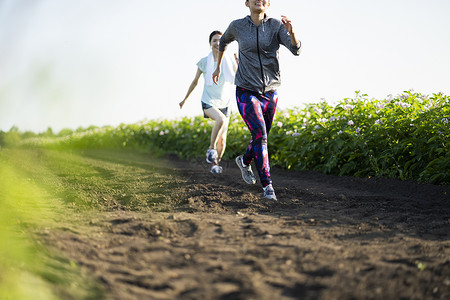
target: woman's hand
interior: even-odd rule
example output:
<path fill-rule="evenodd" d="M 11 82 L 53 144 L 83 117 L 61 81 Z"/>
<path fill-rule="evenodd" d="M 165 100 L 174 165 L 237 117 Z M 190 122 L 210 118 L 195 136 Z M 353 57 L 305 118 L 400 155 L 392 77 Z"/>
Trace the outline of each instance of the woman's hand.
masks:
<path fill-rule="evenodd" d="M 289 34 L 291 39 L 291 45 L 295 47 L 296 46 L 301 44 L 298 43 L 300 43 L 294 32 L 291 20 L 286 17 L 287 16 L 282 15 L 281 17 L 282 17 L 281 21 Z"/>
<path fill-rule="evenodd" d="M 288 32 L 291 34 L 293 33 L 293 28 L 292 23 L 290 19 L 283 15 L 280 17 L 282 17 L 281 21 Z"/>
<path fill-rule="evenodd" d="M 221 73 L 220 68 L 216 68 L 216 69 L 212 75 L 212 79 L 215 84 L 218 85 L 220 73 Z"/>

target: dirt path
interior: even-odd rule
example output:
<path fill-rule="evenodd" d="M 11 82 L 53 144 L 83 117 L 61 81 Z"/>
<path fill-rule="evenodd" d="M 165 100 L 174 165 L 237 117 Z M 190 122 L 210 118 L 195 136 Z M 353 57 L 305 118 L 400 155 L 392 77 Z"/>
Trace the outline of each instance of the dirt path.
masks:
<path fill-rule="evenodd" d="M 63 219 L 57 229 L 37 233 L 52 249 L 75 262 L 105 286 L 107 299 L 403 299 L 450 299 L 450 188 L 392 180 L 343 178 L 308 172 L 297 173 L 274 169 L 273 178 L 279 203 L 263 200 L 260 185 L 248 186 L 241 180 L 239 171 L 232 162 L 224 163 L 224 174 L 217 176 L 210 174 L 204 162 L 191 163 L 172 158 L 156 161 L 143 154 L 112 151 L 87 151 L 76 159 L 96 172 L 84 177 L 71 167 L 72 177 L 58 173 L 62 183 L 101 203 L 100 209 L 84 211 Z M 60 167 L 53 163 L 53 171 Z"/>

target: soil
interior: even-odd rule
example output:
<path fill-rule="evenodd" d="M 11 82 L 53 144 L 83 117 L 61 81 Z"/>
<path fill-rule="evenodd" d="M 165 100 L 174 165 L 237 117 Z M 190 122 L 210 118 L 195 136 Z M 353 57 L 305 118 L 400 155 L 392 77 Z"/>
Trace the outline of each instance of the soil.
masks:
<path fill-rule="evenodd" d="M 98 209 L 76 212 L 62 219 L 58 227 L 38 233 L 45 244 L 60 255 L 68 258 L 103 286 L 106 299 L 362 299 L 450 299 L 450 187 L 407 182 L 393 179 L 339 177 L 312 172 L 293 172 L 274 167 L 272 173 L 278 203 L 263 198 L 260 184 L 248 185 L 243 182 L 239 170 L 232 160 L 223 162 L 224 173 L 217 175 L 211 174 L 207 163 L 202 160 L 187 162 L 172 156 L 161 159 L 154 159 L 145 154 L 93 150 L 82 153 L 83 163 L 94 168 L 107 184 L 100 190 L 89 191 L 93 197 L 107 201 Z"/>

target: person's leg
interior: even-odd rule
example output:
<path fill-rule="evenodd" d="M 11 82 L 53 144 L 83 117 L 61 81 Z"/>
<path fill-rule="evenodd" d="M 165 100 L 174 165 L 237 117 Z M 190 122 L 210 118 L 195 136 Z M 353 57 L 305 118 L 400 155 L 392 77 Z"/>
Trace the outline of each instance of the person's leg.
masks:
<path fill-rule="evenodd" d="M 274 111 L 274 105 L 269 103 L 264 96 L 260 95 L 241 89 L 237 89 L 237 102 L 239 111 L 251 134 L 251 140 L 246 152 L 243 156 L 243 163 L 248 166 L 254 158 L 262 186 L 264 187 L 272 183 L 270 175 L 270 169 L 268 157 L 267 140 L 267 134 L 266 121 L 268 124 L 270 129 Z"/>
<path fill-rule="evenodd" d="M 278 99 L 278 95 L 276 91 L 266 93 L 259 98 L 263 114 L 266 132 L 265 139 L 263 138 L 260 144 L 256 145 L 255 150 L 256 155 L 255 159 L 256 161 L 256 165 L 262 165 L 261 172 L 258 167 L 258 171 L 261 179 L 262 186 L 265 187 L 272 184 L 270 172 L 270 168 L 268 150 L 268 137 L 273 121 L 276 110 Z M 261 147 L 261 150 L 256 148 Z"/>
<path fill-rule="evenodd" d="M 243 163 L 246 165 L 250 165 L 254 158 L 254 151 L 253 142 L 256 138 L 256 133 L 264 124 L 262 113 L 260 107 L 259 102 L 255 96 L 252 92 L 241 88 L 237 88 L 236 90 L 237 106 L 240 114 L 243 120 L 247 126 L 251 134 L 251 138 L 246 151 L 243 157 Z"/>
<path fill-rule="evenodd" d="M 215 121 L 211 134 L 210 145 L 210 149 L 216 149 L 219 154 L 219 150 L 217 148 L 218 140 L 220 135 L 223 131 L 224 126 L 227 126 L 227 117 L 218 109 L 214 107 L 210 107 L 210 108 L 204 110 L 204 113 L 210 118 Z M 221 157 L 220 153 L 218 157 Z"/>
<path fill-rule="evenodd" d="M 225 121 L 225 122 L 220 130 L 218 134 L 217 144 L 218 162 L 219 163 L 225 151 L 226 145 L 227 135 L 229 119 L 227 117 Z"/>
<path fill-rule="evenodd" d="M 278 95 L 277 91 L 272 91 L 264 94 L 264 96 L 262 99 L 263 110 L 263 114 L 266 126 L 267 135 L 268 137 L 271 128 L 276 110 L 278 99 Z"/>

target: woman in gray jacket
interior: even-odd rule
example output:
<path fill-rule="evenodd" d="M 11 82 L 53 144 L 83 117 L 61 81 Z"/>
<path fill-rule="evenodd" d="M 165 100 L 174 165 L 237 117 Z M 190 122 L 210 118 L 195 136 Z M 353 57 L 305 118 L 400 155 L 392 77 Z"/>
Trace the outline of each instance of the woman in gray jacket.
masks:
<path fill-rule="evenodd" d="M 246 0 L 245 5 L 250 9 L 250 15 L 244 18 L 233 21 L 221 37 L 220 42 L 217 67 L 213 75 L 213 80 L 217 85 L 221 70 L 222 57 L 227 45 L 233 41 L 237 41 L 239 45 L 239 64 L 235 79 L 237 104 L 239 111 L 251 134 L 251 140 L 245 154 L 236 158 L 236 162 L 241 170 L 244 181 L 249 184 L 256 184 L 256 179 L 249 164 L 254 160 L 264 192 L 264 196 L 269 199 L 277 200 L 272 184 L 269 163 L 267 141 L 278 101 L 277 89 L 280 84 L 280 75 L 278 54 L 280 45 L 285 45 L 295 56 L 300 54 L 301 43 L 295 35 L 291 21 L 285 15 L 279 20 L 268 17 L 265 13 L 270 5 L 270 0 Z"/>

